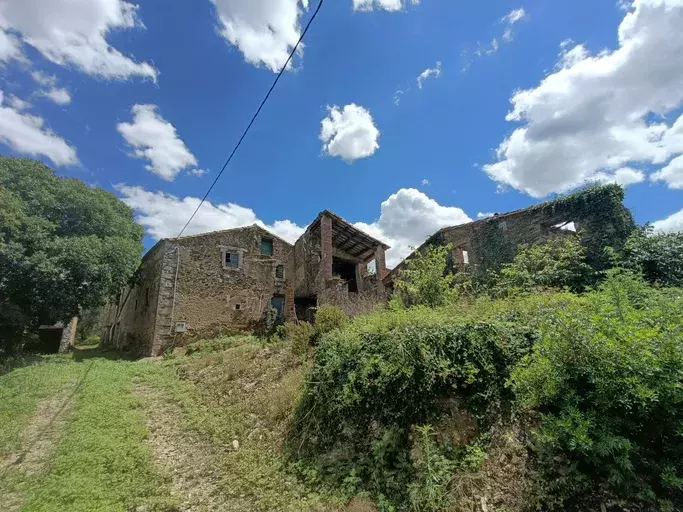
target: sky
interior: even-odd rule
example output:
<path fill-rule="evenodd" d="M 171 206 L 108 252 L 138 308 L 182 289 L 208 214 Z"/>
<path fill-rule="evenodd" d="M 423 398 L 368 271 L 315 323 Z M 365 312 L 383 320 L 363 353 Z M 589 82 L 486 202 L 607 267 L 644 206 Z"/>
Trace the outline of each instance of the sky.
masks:
<path fill-rule="evenodd" d="M 569 1 L 525 0 L 466 2 L 447 0 L 326 0 L 295 56 L 236 155 L 185 234 L 259 224 L 292 243 L 321 210 L 329 209 L 392 246 L 386 259 L 392 267 L 438 229 L 538 203 L 590 183 L 619 183 L 626 187 L 626 203 L 639 223 L 651 222 L 658 231 L 683 232 L 683 0 L 579 0 Z M 134 210 L 137 221 L 145 227 L 147 249 L 160 238 L 176 236 L 208 190 L 318 5 L 318 0 L 152 0 L 138 4 L 123 0 L 0 0 L 0 152 L 40 159 L 61 175 L 111 190 Z"/>

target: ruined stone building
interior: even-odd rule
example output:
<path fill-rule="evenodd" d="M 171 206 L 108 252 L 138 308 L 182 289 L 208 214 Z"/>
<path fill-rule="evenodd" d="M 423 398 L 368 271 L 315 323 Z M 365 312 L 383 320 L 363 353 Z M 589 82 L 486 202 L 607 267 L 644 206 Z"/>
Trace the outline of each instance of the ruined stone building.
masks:
<path fill-rule="evenodd" d="M 623 189 L 617 185 L 606 185 L 586 189 L 554 200 L 504 214 L 496 214 L 477 221 L 441 229 L 430 237 L 416 251 L 425 252 L 429 246 L 450 244 L 452 248 L 449 260 L 451 270 L 467 266 L 474 272 L 498 269 L 501 264 L 512 261 L 520 246 L 543 242 L 552 237 L 576 233 L 587 250 L 587 259 L 595 268 L 604 268 L 608 263 L 604 250 L 607 245 L 619 250 L 635 226 L 631 213 L 623 204 Z M 384 283 L 389 290 L 410 258 L 408 257 L 384 277 Z"/>
<path fill-rule="evenodd" d="M 116 303 L 109 304 L 104 313 L 102 343 L 119 348 L 130 348 L 144 355 L 157 355 L 165 349 L 198 337 L 228 331 L 253 330 L 275 309 L 279 321 L 302 319 L 310 320 L 312 309 L 323 304 L 338 305 L 350 314 L 364 311 L 385 300 L 409 257 L 389 272 L 386 267 L 385 252 L 389 247 L 326 210 L 320 213 L 293 245 L 257 225 L 184 237 L 177 240 L 160 240 L 144 257 L 133 284 L 122 291 Z M 614 184 L 590 189 L 531 207 L 440 230 L 415 251 L 426 251 L 431 244 L 451 245 L 450 266 L 455 272 L 464 265 L 475 271 L 494 269 L 513 259 L 520 245 L 542 242 L 551 237 L 576 232 L 586 247 L 589 262 L 598 268 L 605 266 L 604 248 L 608 245 L 619 249 L 635 226 L 630 213 L 623 205 L 623 190 Z M 376 272 L 368 273 L 368 264 L 374 261 Z"/>
<path fill-rule="evenodd" d="M 160 240 L 144 257 L 132 284 L 121 291 L 117 302 L 109 303 L 103 314 L 102 344 L 121 348 L 129 348 L 145 355 L 158 355 L 166 348 L 196 337 L 224 332 L 255 329 L 275 309 L 279 321 L 310 318 L 310 309 L 322 304 L 335 304 L 352 313 L 355 309 L 371 306 L 384 299 L 384 286 L 381 280 L 386 274 L 385 253 L 388 246 L 354 227 L 331 212 L 323 210 L 294 245 L 272 234 L 258 225 L 183 237 L 178 240 Z M 368 274 L 367 265 L 374 260 L 376 273 Z"/>

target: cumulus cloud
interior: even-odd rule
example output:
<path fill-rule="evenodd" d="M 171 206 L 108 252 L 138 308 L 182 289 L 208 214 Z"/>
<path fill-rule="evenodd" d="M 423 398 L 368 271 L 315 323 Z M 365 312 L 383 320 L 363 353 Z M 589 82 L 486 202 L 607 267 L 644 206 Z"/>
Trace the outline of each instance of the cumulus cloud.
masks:
<path fill-rule="evenodd" d="M 669 187 L 673 189 L 683 189 L 683 154 L 671 160 L 664 168 L 663 168 L 657 172 L 653 173 L 651 177 L 653 181 L 665 181 Z"/>
<path fill-rule="evenodd" d="M 207 174 L 208 172 L 208 170 L 202 169 L 192 169 L 188 171 L 188 174 L 192 176 L 196 176 L 201 177 Z"/>
<path fill-rule="evenodd" d="M 133 119 L 131 123 L 123 122 L 117 125 L 117 129 L 133 149 L 132 157 L 149 160 L 150 164 L 144 167 L 167 181 L 173 181 L 178 173 L 185 169 L 197 166 L 197 160 L 177 134 L 176 128 L 159 114 L 157 106 L 150 104 L 136 104 L 132 108 Z"/>
<path fill-rule="evenodd" d="M 594 175 L 593 180 L 601 184 L 614 183 L 621 185 L 625 187 L 629 185 L 639 183 L 645 180 L 645 175 L 642 171 L 627 167 L 617 169 L 613 172 L 599 172 Z"/>
<path fill-rule="evenodd" d="M 652 223 L 655 232 L 672 233 L 683 232 L 683 209 L 677 212 L 666 218 Z"/>
<path fill-rule="evenodd" d="M 22 113 L 11 105 L 7 106 L 3 105 L 3 94 L 0 90 L 0 141 L 10 147 L 17 152 L 31 156 L 44 156 L 50 159 L 55 165 L 66 165 L 79 163 L 75 149 L 64 140 L 45 127 L 44 120 L 40 117 Z"/>
<path fill-rule="evenodd" d="M 109 33 L 117 29 L 144 28 L 137 15 L 138 6 L 123 0 L 0 0 L 0 30 L 14 30 L 24 42 L 33 47 L 47 59 L 56 64 L 66 66 L 73 65 L 88 74 L 109 79 L 122 79 L 138 76 L 156 79 L 158 73 L 151 64 L 138 62 L 109 45 L 106 38 Z"/>
<path fill-rule="evenodd" d="M 439 78 L 441 74 L 441 61 L 437 61 L 435 67 L 425 69 L 417 78 L 418 89 L 422 89 L 424 82 L 431 77 L 435 78 Z"/>
<path fill-rule="evenodd" d="M 637 163 L 664 164 L 683 151 L 683 118 L 679 119 L 670 127 L 662 117 L 677 110 L 683 99 L 683 2 L 679 0 L 634 0 L 618 28 L 618 49 L 593 55 L 583 46 L 565 42 L 556 68 L 534 88 L 516 91 L 511 98 L 512 108 L 505 119 L 521 123 L 497 148 L 497 161 L 482 168 L 494 180 L 536 197 L 567 191 L 587 181 L 603 180 L 608 176 L 632 182 L 642 181 L 639 171 L 618 171 Z M 679 182 L 679 164 L 674 160 L 651 178 L 665 181 L 673 188 Z"/>
<path fill-rule="evenodd" d="M 31 107 L 30 102 L 22 99 L 14 95 L 10 95 L 8 99 L 8 103 L 11 108 L 18 111 L 25 110 Z"/>
<path fill-rule="evenodd" d="M 300 17 L 307 8 L 310 0 L 211 0 L 215 7 L 220 26 L 220 34 L 232 45 L 238 48 L 247 62 L 258 66 L 262 65 L 274 72 L 280 71 L 301 35 Z M 304 47 L 300 44 L 298 52 L 301 56 Z"/>
<path fill-rule="evenodd" d="M 57 86 L 57 77 L 53 75 L 49 75 L 37 70 L 31 72 L 32 77 L 41 87 L 36 94 L 40 96 L 43 96 L 60 105 L 64 105 L 71 102 L 71 96 L 67 89 L 63 88 Z"/>
<path fill-rule="evenodd" d="M 4 31 L 0 27 L 0 64 L 3 64 L 12 60 L 23 60 L 23 55 L 21 49 L 21 42 L 13 35 Z"/>
<path fill-rule="evenodd" d="M 123 201 L 136 212 L 136 221 L 142 225 L 150 236 L 156 240 L 176 237 L 187 221 L 200 203 L 201 199 L 197 197 L 187 197 L 181 198 L 159 191 L 150 191 L 138 186 L 131 186 L 120 184 L 115 187 L 121 195 Z M 257 224 L 292 243 L 304 232 L 303 228 L 288 220 L 281 220 L 269 225 L 260 220 L 252 210 L 233 203 L 216 204 L 206 200 L 184 233 L 186 235 L 247 226 Z"/>
<path fill-rule="evenodd" d="M 379 9 L 391 12 L 401 11 L 408 3 L 415 5 L 419 5 L 419 0 L 353 0 L 353 9 L 356 11 L 371 11 L 375 9 Z"/>
<path fill-rule="evenodd" d="M 48 98 L 55 103 L 61 105 L 65 105 L 71 103 L 71 96 L 67 89 L 63 88 L 53 88 L 42 92 L 43 95 Z"/>
<path fill-rule="evenodd" d="M 494 216 L 494 213 L 490 212 L 480 212 L 478 213 L 477 214 L 477 219 L 482 220 L 480 219 L 488 218 Z"/>
<path fill-rule="evenodd" d="M 472 221 L 461 208 L 441 205 L 436 201 L 425 194 L 413 188 L 403 188 L 393 194 L 381 204 L 381 215 L 374 223 L 357 222 L 355 226 L 376 238 L 387 243 L 391 248 L 387 253 L 387 266 L 391 269 L 411 253 L 411 247 L 418 247 L 431 235 L 443 227 L 458 225 Z"/>
<path fill-rule="evenodd" d="M 321 128 L 320 139 L 323 143 L 323 152 L 332 156 L 338 156 L 349 162 L 371 156 L 379 147 L 378 139 L 380 134 L 368 109 L 354 104 L 349 104 L 340 109 L 338 106 L 328 107 L 328 116 L 321 121 Z"/>

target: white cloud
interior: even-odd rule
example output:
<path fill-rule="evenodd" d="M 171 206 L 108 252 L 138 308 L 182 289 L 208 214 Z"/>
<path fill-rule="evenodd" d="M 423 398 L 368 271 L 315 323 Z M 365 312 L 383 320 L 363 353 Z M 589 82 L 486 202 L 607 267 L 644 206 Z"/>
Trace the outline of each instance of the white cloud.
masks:
<path fill-rule="evenodd" d="M 0 29 L 0 64 L 8 62 L 11 60 L 23 60 L 23 56 L 21 50 L 21 43 L 15 36 Z"/>
<path fill-rule="evenodd" d="M 401 11 L 408 3 L 415 5 L 419 5 L 419 0 L 410 0 L 409 2 L 406 0 L 353 0 L 353 9 L 356 11 L 371 11 L 375 9 L 379 9 L 391 12 Z"/>
<path fill-rule="evenodd" d="M 123 122 L 117 125 L 117 129 L 128 143 L 134 150 L 132 157 L 150 160 L 150 164 L 144 167 L 167 181 L 173 181 L 177 174 L 184 169 L 197 166 L 197 160 L 184 143 L 179 137 L 174 126 L 159 115 L 156 105 L 147 104 L 143 105 L 138 104 L 132 107 L 133 120 L 130 124 Z"/>
<path fill-rule="evenodd" d="M 207 174 L 208 172 L 208 170 L 200 169 L 192 169 L 188 171 L 188 173 L 189 175 L 201 177 Z"/>
<path fill-rule="evenodd" d="M 676 189 L 683 189 L 683 155 L 680 155 L 672 160 L 663 168 L 657 172 L 651 175 L 651 181 L 662 181 L 666 182 L 669 188 Z"/>
<path fill-rule="evenodd" d="M 494 213 L 488 212 L 481 212 L 477 213 L 477 219 L 481 219 L 488 218 L 494 216 Z"/>
<path fill-rule="evenodd" d="M 395 94 L 394 97 L 394 101 L 395 105 L 399 105 L 403 95 L 405 95 L 405 91 L 401 89 L 398 89 Z"/>
<path fill-rule="evenodd" d="M 323 152 L 332 156 L 338 156 L 349 162 L 371 156 L 379 147 L 378 139 L 380 134 L 369 111 L 364 107 L 353 104 L 349 104 L 340 109 L 338 106 L 328 107 L 329 115 L 321 121 L 321 128 L 320 139 L 323 143 Z"/>
<path fill-rule="evenodd" d="M 427 186 L 430 185 L 430 181 L 426 178 L 422 180 L 421 183 L 423 186 Z"/>
<path fill-rule="evenodd" d="M 477 51 L 475 50 L 474 54 L 479 57 L 486 55 L 491 55 L 499 50 L 500 45 L 498 41 L 495 37 L 490 44 L 486 45 L 481 45 L 481 43 L 478 43 Z"/>
<path fill-rule="evenodd" d="M 181 198 L 159 191 L 153 192 L 138 186 L 130 186 L 122 184 L 116 186 L 124 202 L 134 209 L 137 214 L 136 220 L 143 226 L 151 237 L 157 240 L 163 238 L 175 238 L 200 203 L 200 198 L 196 197 Z M 281 220 L 269 225 L 260 220 L 252 210 L 233 203 L 215 204 L 207 201 L 202 206 L 186 230 L 184 235 L 241 227 L 257 224 L 292 243 L 304 232 L 303 228 L 288 220 Z"/>
<path fill-rule="evenodd" d="M 430 236 L 441 228 L 465 223 L 472 221 L 461 208 L 443 206 L 423 193 L 413 188 L 403 188 L 391 196 L 381 204 L 381 213 L 379 219 L 372 223 L 357 222 L 355 226 L 376 238 L 387 243 L 391 248 L 387 253 L 387 264 L 389 268 L 394 267 L 411 252 L 411 247 L 418 247 Z"/>
<path fill-rule="evenodd" d="M 31 103 L 14 95 L 10 95 L 8 99 L 8 103 L 12 109 L 19 111 L 27 109 L 31 107 Z"/>
<path fill-rule="evenodd" d="M 76 152 L 65 140 L 56 135 L 44 126 L 44 120 L 40 117 L 22 113 L 14 108 L 3 105 L 3 94 L 0 90 L 0 141 L 18 152 L 32 156 L 45 156 L 51 160 L 57 165 L 66 165 L 79 163 Z"/>
<path fill-rule="evenodd" d="M 581 45 L 569 48 L 569 44 L 564 44 L 556 69 L 535 88 L 515 92 L 511 99 L 513 107 L 506 120 L 523 123 L 497 148 L 497 162 L 482 167 L 492 179 L 537 197 L 569 190 L 586 182 L 616 174 L 621 168 L 638 163 L 664 164 L 673 156 L 683 152 L 683 118 L 670 127 L 658 117 L 676 110 L 683 100 L 683 0 L 635 0 L 618 29 L 619 48 L 593 56 Z M 666 180 L 671 186 L 677 182 L 675 168 L 661 171 L 652 178 Z"/>
<path fill-rule="evenodd" d="M 64 105 L 71 102 L 71 96 L 68 90 L 64 88 L 57 87 L 57 77 L 53 75 L 48 75 L 40 71 L 35 70 L 31 72 L 31 75 L 36 82 L 43 87 L 35 94 L 48 98 L 55 103 L 60 105 Z"/>
<path fill-rule="evenodd" d="M 144 28 L 137 15 L 138 6 L 123 0 L 0 0 L 0 28 L 7 37 L 7 30 L 14 30 L 24 42 L 33 47 L 47 59 L 54 63 L 65 66 L 73 65 L 86 73 L 103 78 L 123 79 L 135 76 L 157 79 L 157 72 L 151 64 L 137 62 L 109 45 L 106 38 L 109 33 L 117 29 Z M 7 43 L 0 42 L 0 47 L 5 47 Z"/>
<path fill-rule="evenodd" d="M 417 78 L 418 89 L 422 89 L 424 82 L 431 77 L 439 78 L 441 74 L 441 61 L 437 61 L 434 68 L 428 68 L 423 71 Z"/>
<path fill-rule="evenodd" d="M 683 209 L 677 212 L 666 218 L 652 223 L 655 232 L 674 233 L 683 232 Z"/>
<path fill-rule="evenodd" d="M 67 104 L 71 102 L 71 96 L 67 89 L 61 88 L 53 88 L 42 92 L 43 95 L 59 105 L 63 105 Z"/>
<path fill-rule="evenodd" d="M 280 71 L 301 35 L 300 17 L 307 8 L 310 0 L 211 0 L 215 6 L 220 26 L 220 34 L 232 45 L 237 47 L 247 62 L 258 66 L 262 65 L 274 72 Z M 297 52 L 302 55 L 303 43 Z"/>
<path fill-rule="evenodd" d="M 508 25 L 512 25 L 526 17 L 526 13 L 523 8 L 519 8 L 511 11 L 500 20 Z"/>
<path fill-rule="evenodd" d="M 629 185 L 639 183 L 645 181 L 645 175 L 642 171 L 626 167 L 618 169 L 611 173 L 603 172 L 599 172 L 594 175 L 592 180 L 603 184 L 610 183 L 615 183 L 625 187 Z"/>

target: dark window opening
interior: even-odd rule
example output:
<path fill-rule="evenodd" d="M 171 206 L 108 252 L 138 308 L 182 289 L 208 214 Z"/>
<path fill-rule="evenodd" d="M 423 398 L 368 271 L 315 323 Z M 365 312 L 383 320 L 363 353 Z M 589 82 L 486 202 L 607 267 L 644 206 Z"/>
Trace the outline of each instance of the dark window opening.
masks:
<path fill-rule="evenodd" d="M 278 279 L 284 279 L 285 277 L 285 270 L 284 265 L 277 265 L 275 269 L 275 277 Z"/>
<path fill-rule="evenodd" d="M 271 298 L 271 307 L 277 311 L 276 324 L 280 324 L 284 323 L 284 297 L 277 295 Z"/>
<path fill-rule="evenodd" d="M 225 255 L 225 266 L 227 267 L 238 268 L 239 266 L 239 254 L 235 252 L 226 252 Z"/>
<path fill-rule="evenodd" d="M 356 279 L 356 264 L 352 262 L 335 257 L 333 257 L 333 270 L 332 268 L 333 275 L 341 277 L 343 280 L 347 282 L 348 287 L 348 291 L 354 293 L 358 292 L 358 285 Z"/>
<path fill-rule="evenodd" d="M 273 241 L 272 239 L 262 238 L 261 243 L 261 254 L 264 255 L 272 256 L 273 254 Z"/>
<path fill-rule="evenodd" d="M 317 305 L 317 296 L 309 296 L 307 297 L 296 297 L 294 300 L 296 318 L 300 321 L 306 321 L 313 324 L 315 320 L 315 313 Z"/>
<path fill-rule="evenodd" d="M 241 304 L 235 304 L 235 310 L 240 310 L 241 308 Z"/>
<path fill-rule="evenodd" d="M 137 311 L 138 307 L 138 300 L 137 298 L 135 299 L 134 310 Z"/>

